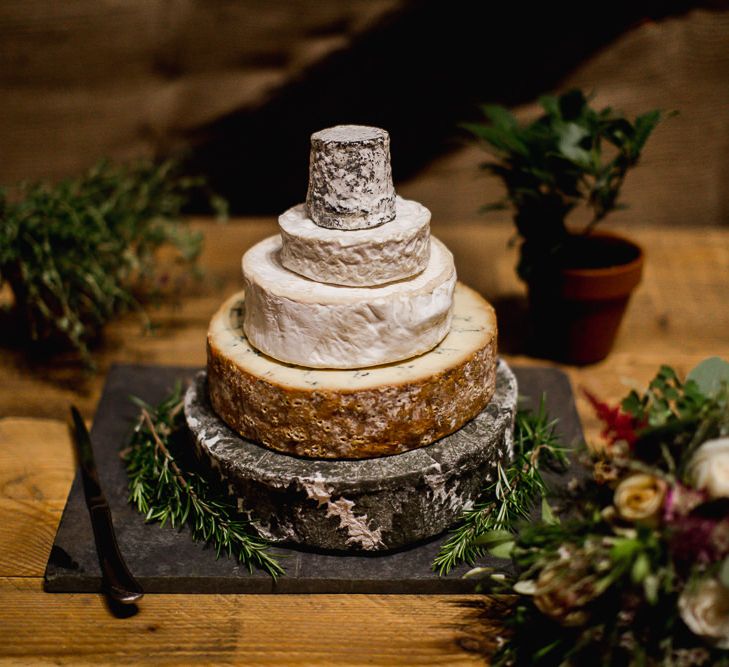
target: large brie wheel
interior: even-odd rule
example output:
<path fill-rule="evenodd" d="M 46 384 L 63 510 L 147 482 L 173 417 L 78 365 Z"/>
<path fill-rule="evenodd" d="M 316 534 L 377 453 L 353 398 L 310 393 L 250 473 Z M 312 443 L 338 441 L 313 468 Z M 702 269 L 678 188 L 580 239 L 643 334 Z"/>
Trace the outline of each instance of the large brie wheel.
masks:
<path fill-rule="evenodd" d="M 456 430 L 483 410 L 493 395 L 495 385 L 497 325 L 493 309 L 478 293 L 459 283 L 456 289 L 452 328 L 445 339 L 431 351 L 400 363 L 358 370 L 316 370 L 284 364 L 262 354 L 247 341 L 242 326 L 246 311 L 243 292 L 231 297 L 211 320 L 208 336 L 208 380 L 211 403 L 218 415 L 232 428 L 245 437 L 279 451 L 316 458 L 363 458 L 399 453 L 426 445 Z"/>
<path fill-rule="evenodd" d="M 275 236 L 262 241 L 245 253 L 242 262 L 247 306 L 243 326 L 247 339 L 259 350 L 280 361 L 313 368 L 332 368 L 345 369 L 367 367 L 394 362 L 421 354 L 431 349 L 443 339 L 450 327 L 456 274 L 452 253 L 440 242 L 432 237 L 430 259 L 424 271 L 412 279 L 377 287 L 347 287 L 322 284 L 300 276 L 284 268 L 280 263 L 281 237 Z"/>
<path fill-rule="evenodd" d="M 393 220 L 375 228 L 350 231 L 333 230 L 317 225 L 309 218 L 305 205 L 301 204 L 288 210 L 279 217 L 282 245 L 280 259 L 283 266 L 303 276 L 319 282 L 348 286 L 374 286 L 414 276 L 426 268 L 430 254 L 430 211 L 419 203 L 397 197 L 395 206 L 396 216 Z"/>

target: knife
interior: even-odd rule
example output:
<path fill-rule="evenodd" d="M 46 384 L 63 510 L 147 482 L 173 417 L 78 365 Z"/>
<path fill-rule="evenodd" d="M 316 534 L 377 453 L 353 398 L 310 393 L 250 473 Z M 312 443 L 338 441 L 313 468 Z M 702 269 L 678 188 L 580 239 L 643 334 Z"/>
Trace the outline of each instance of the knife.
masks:
<path fill-rule="evenodd" d="M 114 600 L 123 604 L 131 604 L 142 598 L 143 590 L 131 574 L 119 549 L 114 532 L 110 508 L 101 488 L 98 473 L 95 464 L 91 440 L 83 419 L 76 408 L 71 406 L 72 423 L 72 434 L 79 458 L 85 498 L 91 521 L 105 592 Z"/>

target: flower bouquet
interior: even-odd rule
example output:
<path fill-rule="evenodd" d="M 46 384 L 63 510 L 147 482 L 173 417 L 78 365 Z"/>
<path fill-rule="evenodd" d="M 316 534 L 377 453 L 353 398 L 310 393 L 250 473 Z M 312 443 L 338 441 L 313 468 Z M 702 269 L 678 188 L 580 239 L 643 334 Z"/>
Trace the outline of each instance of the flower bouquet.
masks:
<path fill-rule="evenodd" d="M 615 408 L 587 395 L 604 424 L 604 447 L 588 456 L 592 474 L 563 500 L 561 522 L 553 512 L 539 523 L 523 527 L 509 547 L 516 574 L 513 578 L 488 572 L 488 590 L 516 594 L 515 603 L 493 663 L 499 665 L 576 665 L 589 664 L 620 665 L 729 665 L 729 415 L 729 363 L 715 357 L 703 362 L 682 382 L 672 369 L 664 365 L 643 395 L 633 391 Z"/>

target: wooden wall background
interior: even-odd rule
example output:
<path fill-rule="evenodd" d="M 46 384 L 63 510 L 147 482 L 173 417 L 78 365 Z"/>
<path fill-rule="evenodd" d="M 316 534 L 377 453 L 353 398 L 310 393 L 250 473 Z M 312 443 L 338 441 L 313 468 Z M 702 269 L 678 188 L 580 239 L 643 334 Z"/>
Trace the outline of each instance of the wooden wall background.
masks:
<path fill-rule="evenodd" d="M 499 196 L 498 185 L 478 173 L 481 150 L 462 143 L 455 126 L 479 101 L 505 101 L 526 117 L 535 112 L 536 94 L 577 85 L 596 91 L 598 104 L 611 104 L 633 114 L 655 107 L 680 110 L 680 115 L 661 126 L 649 144 L 642 167 L 630 175 L 623 193 L 630 210 L 616 214 L 617 222 L 680 225 L 729 225 L 729 3 L 634 2 L 629 10 L 614 2 L 610 14 L 597 18 L 588 7 L 561 28 L 558 2 L 539 10 L 515 4 L 513 9 L 475 8 L 479 3 L 388 0 L 5 0 L 0 4 L 0 183 L 73 175 L 104 156 L 120 159 L 192 150 L 195 166 L 207 171 L 234 203 L 234 212 L 273 214 L 304 196 L 307 132 L 333 122 L 370 122 L 387 126 L 393 133 L 394 170 L 400 194 L 423 201 L 441 224 L 477 218 L 478 206 Z M 274 149 L 261 165 L 269 137 Z M 544 62 L 559 61 L 550 70 Z"/>

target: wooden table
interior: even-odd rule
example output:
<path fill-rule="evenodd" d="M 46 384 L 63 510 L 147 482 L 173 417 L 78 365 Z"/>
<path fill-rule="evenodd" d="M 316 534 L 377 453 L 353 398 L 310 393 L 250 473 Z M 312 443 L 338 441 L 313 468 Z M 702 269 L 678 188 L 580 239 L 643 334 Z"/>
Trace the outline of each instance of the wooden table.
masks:
<path fill-rule="evenodd" d="M 478 651 L 488 636 L 472 611 L 457 604 L 464 596 L 323 595 L 319 596 L 148 595 L 136 616 L 122 620 L 111 617 L 99 595 L 50 595 L 42 592 L 42 574 L 74 472 L 73 456 L 64 421 L 71 401 L 79 405 L 90 420 L 107 370 L 113 362 L 204 365 L 204 338 L 208 320 L 222 298 L 240 287 L 239 264 L 241 253 L 254 242 L 276 231 L 273 219 L 244 219 L 221 226 L 204 220 L 193 223 L 207 234 L 202 264 L 207 274 L 202 284 L 188 286 L 179 304 L 151 312 L 158 327 L 154 335 L 142 335 L 138 316 L 125 316 L 110 326 L 96 354 L 100 371 L 95 377 L 57 362 L 50 366 L 30 364 L 19 352 L 0 347 L 0 660 L 37 664 L 129 662 L 279 664 L 477 664 L 483 661 Z M 646 248 L 648 259 L 644 280 L 634 298 L 614 353 L 603 363 L 583 368 L 566 368 L 575 387 L 586 387 L 606 399 L 617 399 L 631 387 L 643 387 L 661 363 L 670 363 L 683 373 L 707 355 L 729 356 L 729 229 L 625 229 Z M 512 227 L 472 222 L 435 226 L 433 231 L 454 250 L 460 277 L 498 304 L 503 349 L 515 351 L 521 338 L 523 291 L 513 272 L 515 251 L 506 247 Z M 597 424 L 583 398 L 577 402 L 589 438 L 596 436 Z M 511 354 L 506 357 L 515 363 L 544 363 Z"/>

